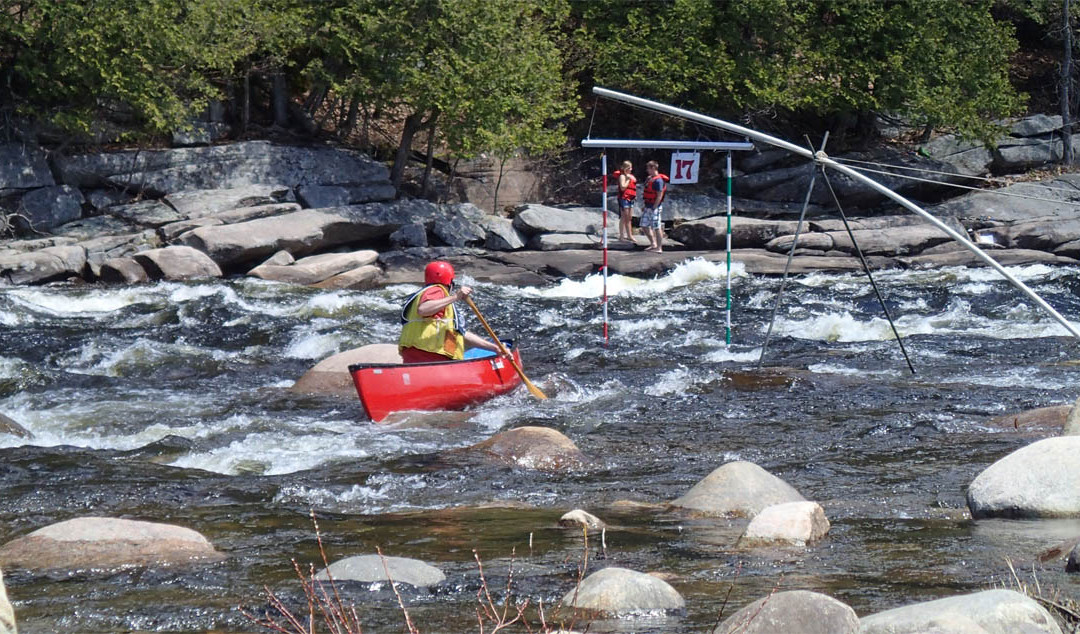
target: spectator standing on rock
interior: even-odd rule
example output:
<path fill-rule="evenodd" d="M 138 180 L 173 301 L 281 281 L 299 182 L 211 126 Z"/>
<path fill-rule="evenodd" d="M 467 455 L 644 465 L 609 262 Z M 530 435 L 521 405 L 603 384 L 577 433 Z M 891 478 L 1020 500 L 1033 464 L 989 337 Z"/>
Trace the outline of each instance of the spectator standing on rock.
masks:
<path fill-rule="evenodd" d="M 619 240 L 633 242 L 632 216 L 633 206 L 636 200 L 636 178 L 632 172 L 633 167 L 631 162 L 627 160 L 622 162 L 620 170 L 614 173 L 618 178 L 618 186 L 619 190 L 618 203 L 620 212 L 619 233 Z"/>
<path fill-rule="evenodd" d="M 644 206 L 640 224 L 650 242 L 650 246 L 644 250 L 657 253 L 662 252 L 662 206 L 666 193 L 667 184 L 669 177 L 659 172 L 657 162 L 653 160 L 646 164 L 648 176 L 644 186 L 643 197 Z"/>
<path fill-rule="evenodd" d="M 451 264 L 444 261 L 433 261 L 425 267 L 425 287 L 411 296 L 404 304 L 401 314 L 403 326 L 399 341 L 399 351 L 405 363 L 421 363 L 463 359 L 466 345 L 498 352 L 498 347 L 492 342 L 465 330 L 459 314 L 455 309 L 454 302 L 465 299 L 473 291 L 468 285 L 453 290 L 455 273 Z"/>

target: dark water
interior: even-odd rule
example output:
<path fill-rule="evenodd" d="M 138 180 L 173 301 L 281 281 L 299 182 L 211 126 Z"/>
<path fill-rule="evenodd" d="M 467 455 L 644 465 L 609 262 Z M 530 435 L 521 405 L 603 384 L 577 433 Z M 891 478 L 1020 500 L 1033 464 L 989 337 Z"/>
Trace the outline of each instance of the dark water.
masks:
<path fill-rule="evenodd" d="M 1080 579 L 1063 574 L 1063 562 L 1033 563 L 1036 553 L 1080 533 L 1080 521 L 971 521 L 963 497 L 968 483 L 995 459 L 1058 430 L 990 425 L 996 415 L 1073 401 L 1080 395 L 1080 345 L 988 269 L 887 273 L 878 277 L 918 374 L 911 376 L 865 278 L 855 275 L 808 275 L 790 282 L 763 369 L 756 366 L 779 280 L 741 275 L 735 277 L 734 346 L 724 348 L 724 271 L 697 261 L 653 282 L 612 279 L 612 344 L 600 347 L 599 279 L 527 290 L 478 284 L 475 297 L 495 329 L 518 337 L 529 376 L 553 398 L 537 403 L 524 389 L 463 414 L 411 415 L 388 427 L 367 423 L 357 402 L 297 396 L 284 389 L 318 360 L 337 351 L 396 338 L 397 303 L 412 287 L 332 293 L 252 281 L 154 285 L 128 288 L 0 288 L 0 410 L 35 433 L 32 442 L 0 435 L 0 543 L 73 516 L 99 515 L 173 523 L 199 530 L 229 557 L 222 563 L 186 568 L 51 573 L 3 571 L 23 632 L 139 630 L 254 630 L 236 606 L 262 607 L 264 585 L 295 603 L 300 595 L 290 560 L 319 561 L 310 512 L 315 510 L 330 560 L 375 551 L 429 561 L 443 569 L 449 580 L 438 589 L 403 592 L 408 611 L 422 632 L 476 631 L 477 551 L 500 598 L 511 557 L 515 558 L 514 595 L 550 606 L 573 587 L 586 552 L 579 532 L 556 527 L 561 513 L 583 507 L 610 524 L 604 540 L 589 539 L 588 569 L 612 565 L 663 573 L 687 600 L 686 612 L 594 623 L 590 631 L 704 632 L 724 614 L 774 590 L 807 589 L 835 596 L 863 615 L 917 601 L 975 591 L 1009 582 L 1008 558 L 1023 577 L 1080 599 Z M 735 546 L 746 520 L 702 520 L 626 504 L 673 500 L 718 466 L 735 459 L 756 462 L 823 506 L 833 528 L 822 544 L 806 548 L 746 551 Z M 554 474 L 485 464 L 449 452 L 521 424 L 558 428 L 597 462 L 590 470 Z M 1080 269 L 1036 266 L 1011 269 L 1066 316 L 1080 316 Z M 357 604 L 366 631 L 401 631 L 404 618 L 387 587 L 351 586 L 345 598 Z"/>

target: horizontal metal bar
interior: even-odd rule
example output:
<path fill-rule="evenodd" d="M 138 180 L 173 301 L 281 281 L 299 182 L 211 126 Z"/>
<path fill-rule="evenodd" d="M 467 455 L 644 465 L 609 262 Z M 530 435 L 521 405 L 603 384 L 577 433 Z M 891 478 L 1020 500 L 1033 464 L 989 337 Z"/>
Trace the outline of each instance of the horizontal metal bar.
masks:
<path fill-rule="evenodd" d="M 581 145 L 586 148 L 637 148 L 660 149 L 685 149 L 745 151 L 754 150 L 754 144 L 749 142 L 715 142 L 693 141 L 655 140 L 611 139 L 583 139 Z"/>

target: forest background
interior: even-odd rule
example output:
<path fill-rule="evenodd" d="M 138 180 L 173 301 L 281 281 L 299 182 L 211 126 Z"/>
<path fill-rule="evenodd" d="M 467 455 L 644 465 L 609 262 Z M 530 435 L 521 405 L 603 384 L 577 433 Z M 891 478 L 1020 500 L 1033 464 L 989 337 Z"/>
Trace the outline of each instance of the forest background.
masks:
<path fill-rule="evenodd" d="M 166 143 L 172 133 L 214 116 L 228 120 L 234 139 L 278 135 L 330 139 L 390 162 L 393 185 L 400 185 L 406 163 L 417 158 L 441 169 L 482 154 L 492 158 L 559 156 L 590 130 L 597 136 L 695 138 L 717 134 L 623 108 L 595 110 L 591 87 L 598 85 L 679 105 L 791 138 L 830 130 L 830 147 L 871 143 L 880 119 L 901 123 L 919 137 L 942 129 L 989 142 L 999 120 L 1031 111 L 1063 113 L 1067 128 L 1076 109 L 1071 62 L 1076 8 L 1067 0 L 323 0 L 98 0 L 91 2 L 0 0 L 0 136 L 40 143 L 60 152 L 90 145 L 154 146 Z"/>

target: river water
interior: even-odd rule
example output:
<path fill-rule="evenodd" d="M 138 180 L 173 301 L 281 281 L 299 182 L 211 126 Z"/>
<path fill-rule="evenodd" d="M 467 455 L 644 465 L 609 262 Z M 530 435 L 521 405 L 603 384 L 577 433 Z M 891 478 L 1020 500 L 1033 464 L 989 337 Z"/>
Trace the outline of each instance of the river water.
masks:
<path fill-rule="evenodd" d="M 529 376 L 553 398 L 538 403 L 523 388 L 464 414 L 412 414 L 383 427 L 367 422 L 359 402 L 295 395 L 285 388 L 321 358 L 352 347 L 396 340 L 398 303 L 417 287 L 327 292 L 248 279 L 119 287 L 65 286 L 0 289 L 0 410 L 33 432 L 32 441 L 0 435 L 0 543 L 73 516 L 100 515 L 173 523 L 200 531 L 229 557 L 221 563 L 197 567 L 35 574 L 4 570 L 22 632 L 254 630 L 236 606 L 263 607 L 265 586 L 298 606 L 299 589 L 290 561 L 319 561 L 310 512 L 314 509 L 330 560 L 382 551 L 437 564 L 449 578 L 440 588 L 402 592 L 409 614 L 422 632 L 476 631 L 477 550 L 499 597 L 514 558 L 513 594 L 552 606 L 573 585 L 587 551 L 589 571 L 610 565 L 663 573 L 688 601 L 685 613 L 595 622 L 590 631 L 705 632 L 723 614 L 777 589 L 808 589 L 835 596 L 863 615 L 905 604 L 1009 583 L 1011 560 L 1021 576 L 1080 599 L 1080 579 L 1063 574 L 1064 563 L 1032 564 L 1037 552 L 1080 534 L 1080 521 L 969 520 L 964 499 L 966 486 L 987 464 L 1055 430 L 990 424 L 994 416 L 1073 401 L 1080 395 L 1080 345 L 989 268 L 883 272 L 876 275 L 918 374 L 911 375 L 864 275 L 808 274 L 789 280 L 763 368 L 756 365 L 780 281 L 734 271 L 733 345 L 724 346 L 724 266 L 694 260 L 655 280 L 610 279 L 611 343 L 602 347 L 599 277 L 540 288 L 518 288 L 476 283 L 475 299 L 499 334 L 517 336 Z M 735 545 L 746 520 L 696 519 L 627 504 L 671 501 L 718 466 L 733 460 L 754 461 L 823 506 L 833 528 L 823 543 L 806 548 L 746 551 Z M 554 474 L 487 464 L 450 452 L 522 424 L 550 426 L 569 436 L 596 464 L 586 470 Z M 1068 317 L 1080 317 L 1080 268 L 1036 265 L 1009 269 Z M 403 615 L 386 586 L 346 588 L 367 631 L 402 631 Z M 558 516 L 573 508 L 586 508 L 610 524 L 602 540 L 557 527 Z"/>

